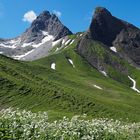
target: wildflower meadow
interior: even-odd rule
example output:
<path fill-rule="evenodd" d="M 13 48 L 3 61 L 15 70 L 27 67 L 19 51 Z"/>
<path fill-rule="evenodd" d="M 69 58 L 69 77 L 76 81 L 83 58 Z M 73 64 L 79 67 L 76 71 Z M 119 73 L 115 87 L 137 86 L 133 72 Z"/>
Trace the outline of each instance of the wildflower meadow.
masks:
<path fill-rule="evenodd" d="M 0 111 L 0 140 L 140 140 L 140 123 L 125 123 L 117 120 L 109 119 L 98 119 L 88 120 L 86 119 L 86 115 L 80 116 L 75 116 L 70 119 L 65 117 L 61 120 L 58 120 L 51 122 L 48 121 L 48 116 L 46 112 L 43 112 L 33 113 L 29 111 L 24 110 L 22 111 L 18 109 L 15 110 L 11 108 L 7 108 L 9 109 L 4 109 Z"/>

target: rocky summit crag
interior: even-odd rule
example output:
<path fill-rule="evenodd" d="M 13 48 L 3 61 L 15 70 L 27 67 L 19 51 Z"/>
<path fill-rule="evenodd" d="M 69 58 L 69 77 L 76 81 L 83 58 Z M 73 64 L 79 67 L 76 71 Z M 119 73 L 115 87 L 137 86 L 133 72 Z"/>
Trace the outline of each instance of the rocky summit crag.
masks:
<path fill-rule="evenodd" d="M 77 48 L 80 55 L 87 59 L 90 64 L 99 70 L 109 71 L 108 70 L 108 66 L 111 66 L 116 69 L 123 73 L 128 74 L 128 71 L 124 64 L 121 60 L 123 57 L 123 60 L 128 62 L 133 65 L 139 67 L 140 63 L 140 29 L 129 23 L 119 19 L 113 16 L 112 15 L 106 8 L 101 7 L 97 7 L 94 14 L 89 28 L 80 42 Z"/>
<path fill-rule="evenodd" d="M 47 32 L 48 34 L 53 36 L 55 41 L 56 40 L 57 40 L 67 35 L 72 34 L 72 32 L 65 26 L 64 26 L 55 14 L 50 14 L 50 12 L 46 11 L 43 12 L 35 19 L 31 25 L 32 26 L 28 29 L 27 29 L 25 33 L 23 33 L 22 37 L 22 41 L 27 43 L 32 42 L 34 41 L 38 43 L 39 42 L 43 39 L 44 35 L 43 37 L 42 31 Z"/>

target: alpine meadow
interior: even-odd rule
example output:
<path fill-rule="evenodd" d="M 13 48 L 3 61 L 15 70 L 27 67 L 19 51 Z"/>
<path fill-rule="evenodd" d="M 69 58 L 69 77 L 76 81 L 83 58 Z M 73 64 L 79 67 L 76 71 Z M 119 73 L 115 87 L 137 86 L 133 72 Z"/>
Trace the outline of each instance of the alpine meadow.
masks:
<path fill-rule="evenodd" d="M 52 13 L 48 11 L 44 11 L 33 20 L 30 27 L 22 34 L 12 39 L 0 39 L 0 140 L 140 140 L 140 29 L 132 24 L 113 16 L 107 8 L 101 7 L 96 7 L 89 27 L 86 31 L 73 33 L 61 22 L 59 17 L 61 14 Z"/>

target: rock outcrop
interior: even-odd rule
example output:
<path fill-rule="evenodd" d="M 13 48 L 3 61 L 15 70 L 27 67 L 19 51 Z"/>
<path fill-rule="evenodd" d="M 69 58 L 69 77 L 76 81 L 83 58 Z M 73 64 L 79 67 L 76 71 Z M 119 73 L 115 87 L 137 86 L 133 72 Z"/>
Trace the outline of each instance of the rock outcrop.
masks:
<path fill-rule="evenodd" d="M 99 70 L 103 70 L 107 71 L 109 65 L 122 73 L 126 73 L 127 75 L 127 70 L 125 66 L 126 65 L 122 65 L 121 59 L 130 63 L 133 65 L 140 67 L 140 29 L 129 23 L 115 17 L 105 8 L 101 7 L 97 7 L 94 14 L 89 28 L 81 40 L 77 48 L 79 54 L 85 58 L 90 64 Z M 110 49 L 111 47 L 115 48 L 117 52 L 114 52 Z"/>
<path fill-rule="evenodd" d="M 88 31 L 88 35 L 92 37 L 91 38 L 97 41 L 101 42 L 105 45 L 110 47 L 113 46 L 116 48 L 117 48 L 118 52 L 119 55 L 124 58 L 128 61 L 135 64 L 140 65 L 140 29 L 129 23 L 119 19 L 113 16 L 112 15 L 106 8 L 105 8 L 100 7 L 96 8 L 92 21 Z"/>

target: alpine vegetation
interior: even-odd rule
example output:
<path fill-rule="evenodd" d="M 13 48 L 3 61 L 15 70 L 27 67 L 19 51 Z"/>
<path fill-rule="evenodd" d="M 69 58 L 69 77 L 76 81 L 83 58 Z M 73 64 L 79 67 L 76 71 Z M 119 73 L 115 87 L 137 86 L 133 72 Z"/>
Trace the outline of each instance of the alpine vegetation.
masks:
<path fill-rule="evenodd" d="M 129 124 L 116 120 L 116 121 L 112 119 L 111 120 L 107 119 L 98 119 L 88 120 L 86 119 L 86 115 L 80 116 L 75 116 L 70 119 L 64 117 L 62 120 L 51 122 L 48 121 L 48 116 L 46 112 L 42 112 L 34 113 L 25 110 L 21 111 L 18 109 L 14 110 L 11 108 L 9 108 L 4 110 L 4 109 L 0 111 L 0 136 L 1 140 L 9 139 L 12 140 L 30 140 L 82 140 L 114 140 L 129 139 L 127 140 L 134 139 L 140 139 L 140 123 L 129 123 Z"/>
<path fill-rule="evenodd" d="M 45 11 L 31 19 L 32 23 L 21 35 L 11 39 L 6 39 L 0 38 L 0 140 L 140 140 L 140 54 L 140 29 L 131 24 L 112 15 L 110 11 L 103 7 L 97 7 L 95 11 L 89 27 L 86 31 L 72 33 L 60 20 L 58 14 Z M 26 19 L 30 17 L 25 15 Z M 24 6 L 19 7 L 23 8 Z"/>

